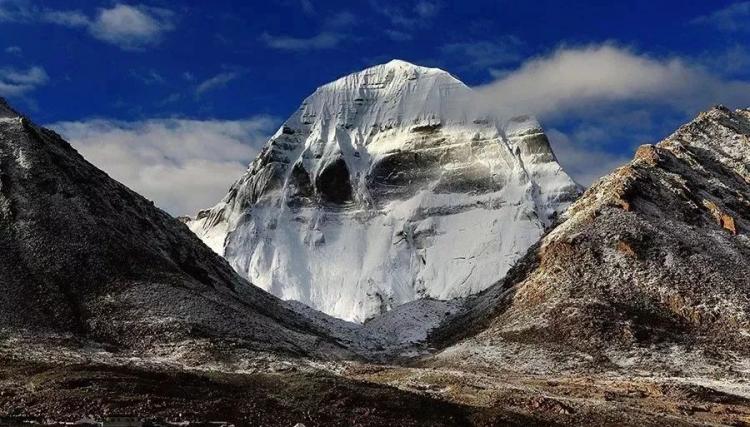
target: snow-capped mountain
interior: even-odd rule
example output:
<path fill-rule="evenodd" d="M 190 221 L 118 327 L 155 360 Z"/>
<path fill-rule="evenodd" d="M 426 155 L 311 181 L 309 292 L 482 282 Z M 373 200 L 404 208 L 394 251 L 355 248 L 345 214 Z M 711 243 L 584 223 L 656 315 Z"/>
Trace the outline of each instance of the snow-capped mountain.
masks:
<path fill-rule="evenodd" d="M 560 167 L 539 124 L 533 118 L 521 117 L 501 120 L 478 113 L 472 90 L 447 72 L 395 60 L 347 76 L 317 89 L 279 129 L 249 168 L 219 204 L 198 214 L 188 226 L 238 271 L 256 285 L 284 299 L 297 300 L 338 318 L 362 321 L 401 304 L 423 297 L 446 299 L 473 294 L 495 283 L 579 194 L 579 188 Z"/>

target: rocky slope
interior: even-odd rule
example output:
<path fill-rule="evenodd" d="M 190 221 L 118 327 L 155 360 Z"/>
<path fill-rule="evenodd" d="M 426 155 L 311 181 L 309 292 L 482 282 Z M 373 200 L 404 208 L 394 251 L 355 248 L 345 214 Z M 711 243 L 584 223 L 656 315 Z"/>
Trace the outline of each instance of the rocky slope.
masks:
<path fill-rule="evenodd" d="M 401 61 L 393 61 L 349 75 L 316 90 L 273 136 L 256 160 L 217 206 L 198 214 L 189 227 L 247 279 L 283 299 L 297 300 L 338 318 L 361 321 L 423 296 L 446 300 L 478 292 L 500 278 L 578 194 L 578 187 L 561 169 L 539 124 L 527 117 L 504 120 L 490 119 L 473 110 L 473 91 L 449 74 L 439 69 L 421 67 Z"/>
<path fill-rule="evenodd" d="M 6 343 L 13 339 L 29 339 L 33 344 L 54 343 L 38 337 L 43 336 L 82 343 L 97 342 L 110 349 L 151 349 L 164 344 L 212 340 L 218 345 L 231 345 L 248 350 L 300 355 L 324 354 L 328 357 L 351 355 L 326 333 L 278 299 L 253 286 L 238 276 L 223 259 L 206 247 L 187 227 L 87 162 L 55 133 L 35 125 L 0 100 L 0 273 L 0 338 Z M 20 340 L 14 351 L 21 354 Z"/>
<path fill-rule="evenodd" d="M 733 376 L 745 371 L 750 348 L 750 111 L 718 107 L 704 113 L 657 145 L 644 145 L 637 150 L 634 160 L 593 185 L 565 214 L 565 221 L 551 232 L 523 258 L 506 279 L 470 301 L 467 310 L 447 324 L 435 337 L 445 345 L 463 337 L 467 340 L 451 346 L 438 357 L 463 363 L 483 358 L 483 363 L 497 363 L 516 349 L 515 360 L 527 357 L 546 354 L 547 366 L 559 369 L 580 364 L 606 369 L 647 365 L 649 360 L 659 362 L 661 372 L 683 372 L 703 366 L 713 369 L 719 359 L 733 366 Z M 568 354 L 561 359 L 553 354 Z"/>

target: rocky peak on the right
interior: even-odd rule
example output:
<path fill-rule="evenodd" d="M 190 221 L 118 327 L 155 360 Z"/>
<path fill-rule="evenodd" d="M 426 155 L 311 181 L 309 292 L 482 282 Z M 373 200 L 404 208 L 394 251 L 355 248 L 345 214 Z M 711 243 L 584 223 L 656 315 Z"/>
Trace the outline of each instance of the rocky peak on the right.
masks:
<path fill-rule="evenodd" d="M 565 214 L 570 220 L 552 234 L 558 234 L 591 216 L 596 216 L 606 206 L 618 206 L 625 212 L 633 212 L 641 217 L 651 217 L 683 223 L 693 229 L 700 228 L 709 233 L 722 228 L 731 235 L 738 235 L 741 228 L 748 232 L 750 224 L 750 110 L 730 110 L 723 106 L 716 106 L 685 125 L 657 145 L 642 145 L 636 150 L 633 161 L 600 180 Z M 747 232 L 738 238 L 742 243 L 746 243 Z"/>
<path fill-rule="evenodd" d="M 501 283 L 474 299 L 466 315 L 443 328 L 442 341 L 470 334 L 491 346 L 498 340 L 561 346 L 588 353 L 609 349 L 670 348 L 675 344 L 730 355 L 750 356 L 750 110 L 733 111 L 717 106 L 682 127 L 659 144 L 640 146 L 631 162 L 598 181 L 562 216 L 566 219 L 524 257 Z"/>

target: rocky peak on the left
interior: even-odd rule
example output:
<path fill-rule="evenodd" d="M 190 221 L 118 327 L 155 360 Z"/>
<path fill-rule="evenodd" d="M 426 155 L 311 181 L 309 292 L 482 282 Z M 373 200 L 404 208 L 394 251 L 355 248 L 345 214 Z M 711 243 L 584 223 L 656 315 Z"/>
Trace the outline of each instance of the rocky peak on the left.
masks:
<path fill-rule="evenodd" d="M 323 331 L 281 301 L 240 278 L 225 261 L 200 242 L 186 226 L 89 163 L 57 134 L 23 118 L 3 100 L 0 104 L 0 287 L 0 327 L 4 337 L 44 344 L 46 337 L 68 336 L 73 341 L 106 343 L 111 348 L 148 350 L 160 345 L 193 340 L 212 341 L 218 348 L 229 342 L 239 343 L 243 349 L 301 354 L 323 351 L 330 355 L 347 353 Z"/>
<path fill-rule="evenodd" d="M 5 98 L 0 97 L 0 118 L 18 118 L 22 115 L 12 108 Z"/>

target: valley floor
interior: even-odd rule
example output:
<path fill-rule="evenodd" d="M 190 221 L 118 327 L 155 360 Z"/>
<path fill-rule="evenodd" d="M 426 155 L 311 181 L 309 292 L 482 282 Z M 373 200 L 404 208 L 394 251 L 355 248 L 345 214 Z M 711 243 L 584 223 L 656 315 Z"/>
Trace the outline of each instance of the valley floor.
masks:
<path fill-rule="evenodd" d="M 447 366 L 399 366 L 346 362 L 277 361 L 235 372 L 201 368 L 180 368 L 172 364 L 144 363 L 132 359 L 127 363 L 47 363 L 4 356 L 0 363 L 0 425 L 32 421 L 42 423 L 74 421 L 88 415 L 135 415 L 159 421 L 230 422 L 237 425 L 292 426 L 300 422 L 308 426 L 463 425 L 472 426 L 517 425 L 649 425 L 671 426 L 715 424 L 743 425 L 750 422 L 750 402 L 747 383 L 730 384 L 702 379 L 573 373 L 533 374 L 500 369 L 457 369 Z"/>
<path fill-rule="evenodd" d="M 750 402 L 747 398 L 679 379 L 670 379 L 635 377 L 615 377 L 592 375 L 531 375 L 512 372 L 472 372 L 434 368 L 413 368 L 370 366 L 356 366 L 345 373 L 348 378 L 388 385 L 429 395 L 472 408 L 471 424 L 475 425 L 501 425 L 509 414 L 527 419 L 527 423 L 545 425 L 628 425 L 639 426 L 650 425 L 669 426 L 719 424 L 724 425 L 745 425 L 750 422 Z"/>

